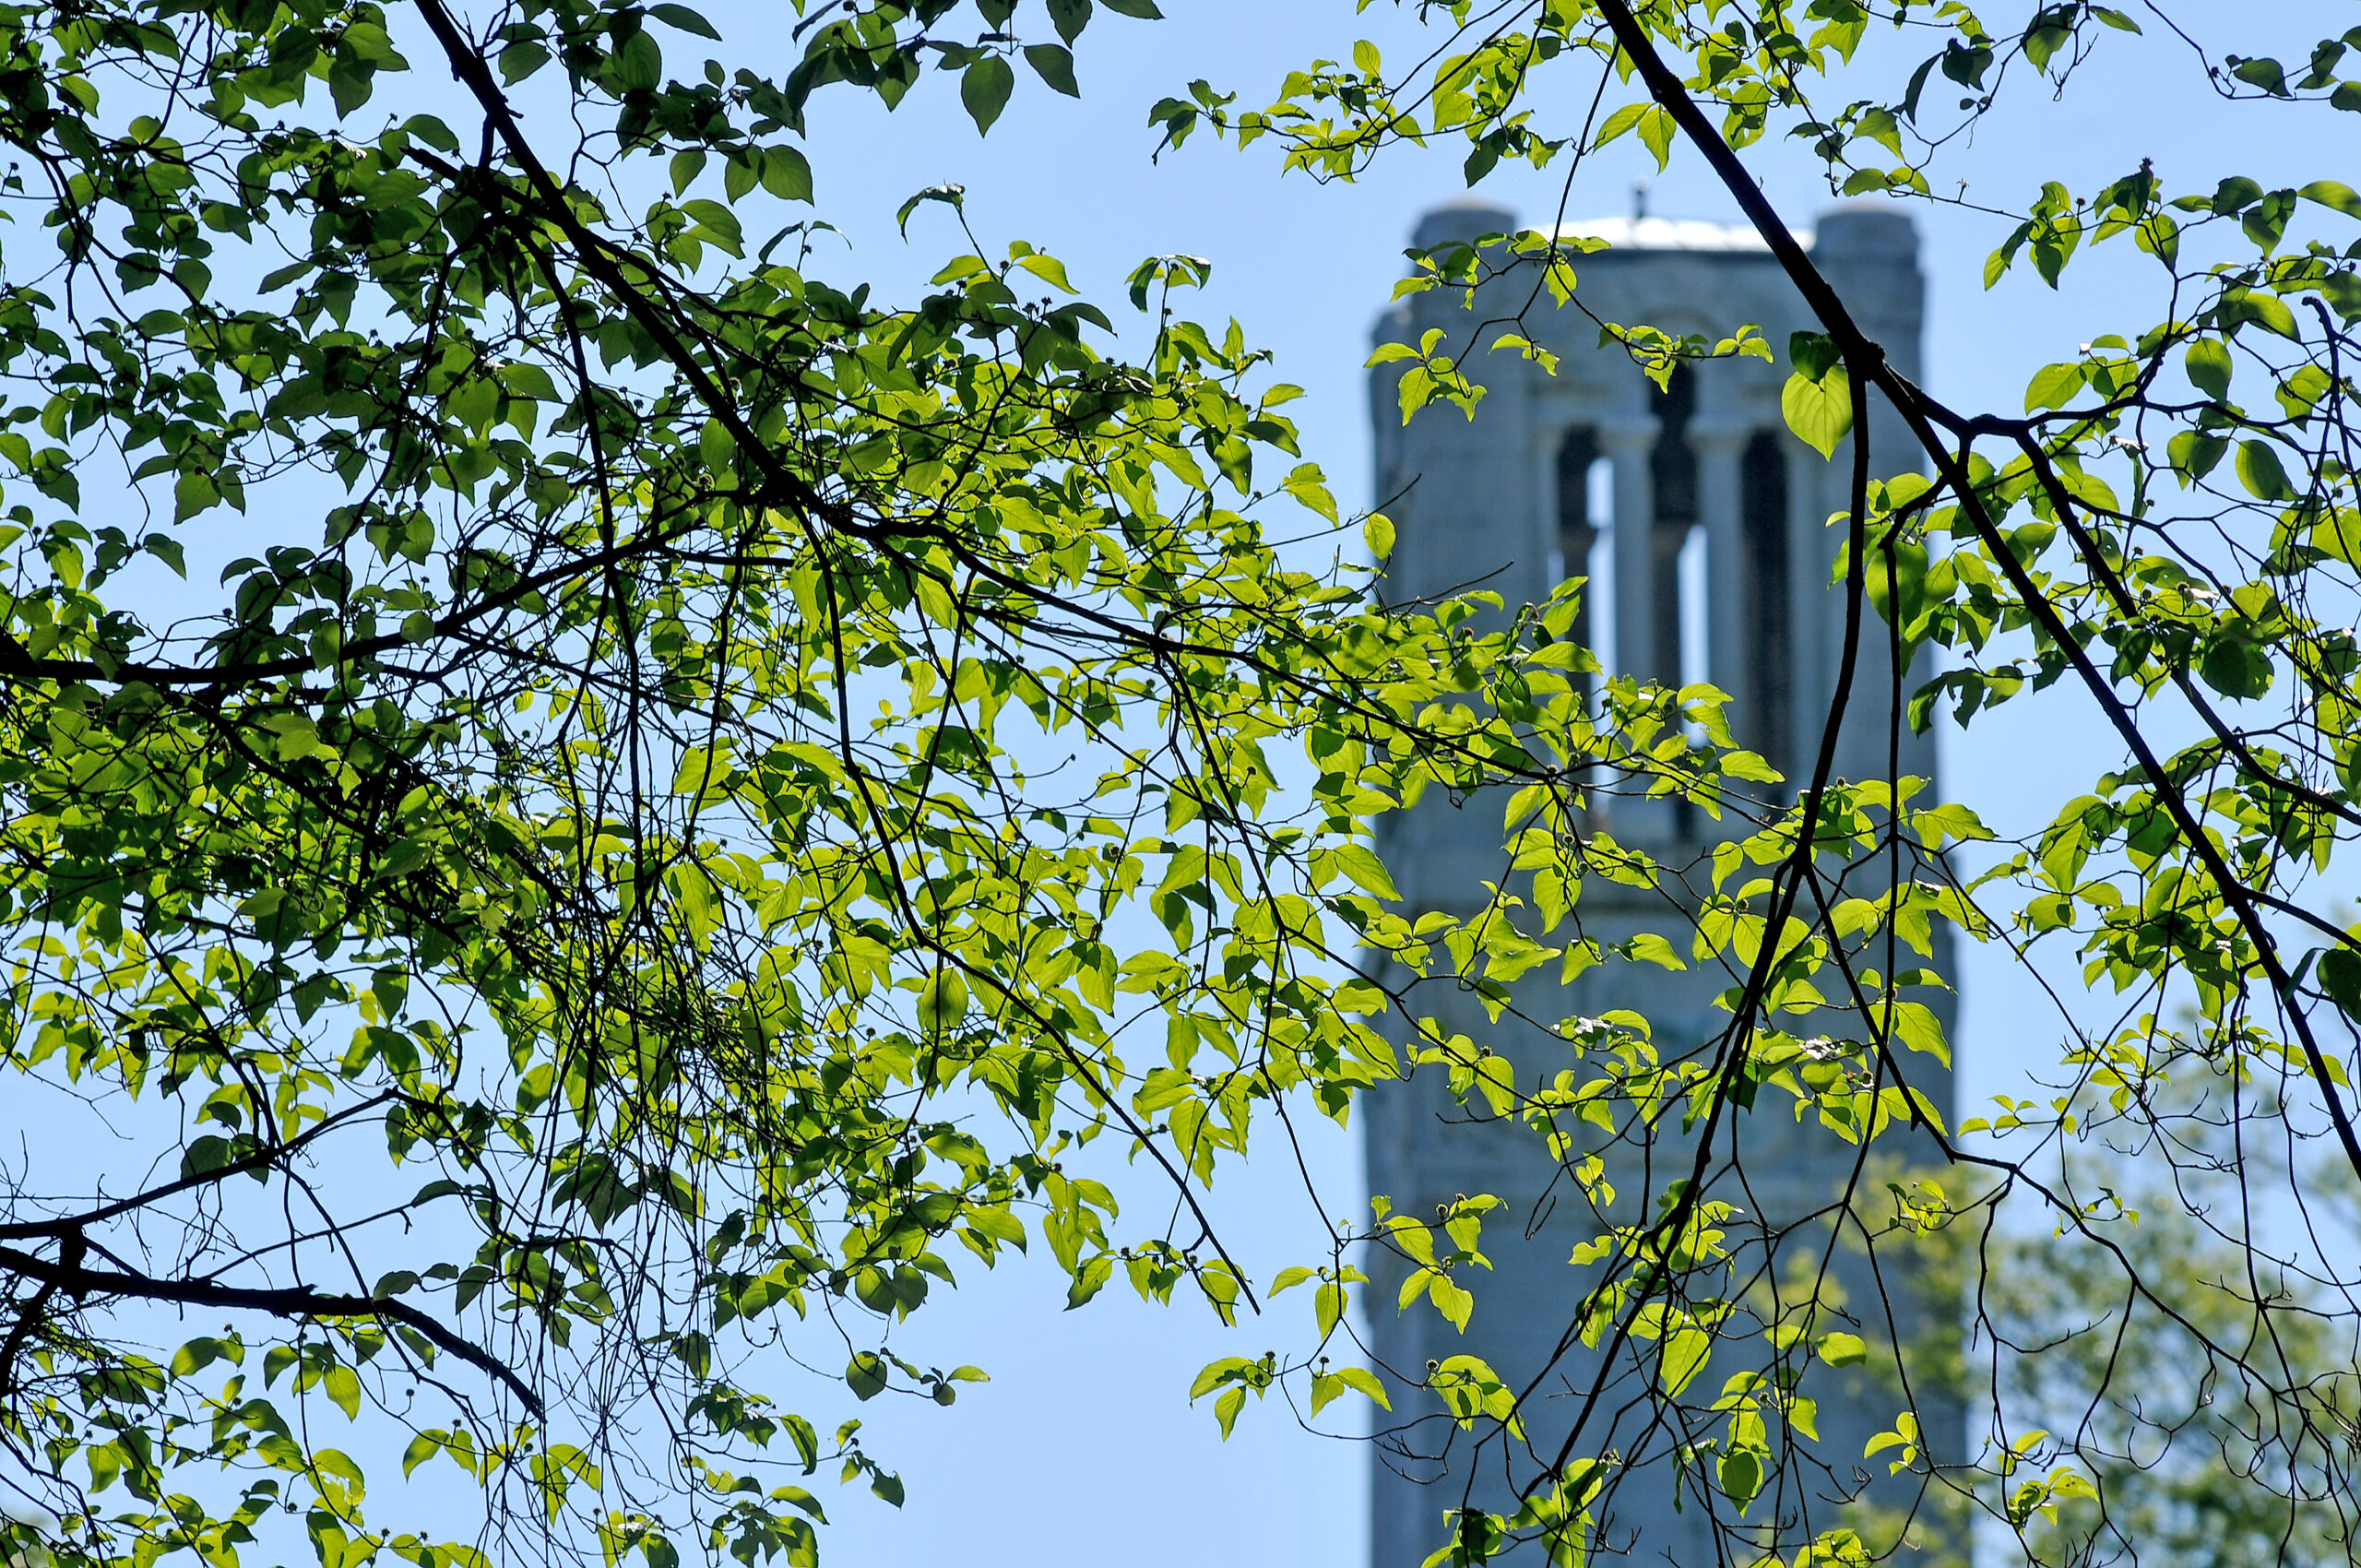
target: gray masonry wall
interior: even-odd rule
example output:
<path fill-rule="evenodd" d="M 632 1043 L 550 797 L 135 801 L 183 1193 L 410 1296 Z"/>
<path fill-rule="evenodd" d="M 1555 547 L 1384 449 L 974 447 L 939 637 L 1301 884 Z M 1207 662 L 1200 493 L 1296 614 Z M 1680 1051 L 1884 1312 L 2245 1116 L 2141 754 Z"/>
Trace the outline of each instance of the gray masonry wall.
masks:
<path fill-rule="evenodd" d="M 1655 480 L 1665 474 L 1705 537 L 1703 628 L 1708 679 L 1738 696 L 1732 728 L 1795 781 L 1808 777 L 1834 682 L 1843 636 L 1842 594 L 1830 587 L 1851 458 L 1849 443 L 1828 463 L 1786 432 L 1779 410 L 1789 332 L 1818 327 L 1757 235 L 1718 225 L 1640 219 L 1578 226 L 1614 246 L 1578 260 L 1577 305 L 1553 311 L 1545 292 L 1527 310 L 1524 332 L 1561 356 L 1555 377 L 1507 352 L 1471 362 L 1489 390 L 1473 422 L 1442 404 L 1402 424 L 1390 365 L 1371 378 L 1378 505 L 1398 527 L 1385 589 L 1397 602 L 1481 586 L 1527 603 L 1586 567 L 1567 525 L 1596 524 L 1614 535 L 1613 581 L 1592 584 L 1593 603 L 1612 598 L 1614 669 L 1667 679 L 1664 575 Z M 1568 1259 L 1598 1221 L 1530 1133 L 1469 1124 L 1437 1073 L 1372 1096 L 1364 1123 L 1370 1184 L 1400 1211 L 1426 1215 L 1458 1195 L 1489 1192 L 1509 1201 L 1484 1229 L 1492 1273 L 1475 1272 L 1476 1316 L 1463 1336 L 1423 1302 L 1395 1314 L 1399 1265 L 1371 1259 L 1370 1326 L 1381 1362 L 1415 1384 L 1429 1361 L 1473 1352 L 1520 1385 L 1551 1363 L 1588 1277 Z M 1379 1446 L 1373 1507 L 1375 1568 L 1415 1568 L 1442 1542 L 1444 1511 L 1466 1501 L 1499 1510 L 1559 1445 L 1600 1372 L 1596 1356 L 1578 1348 L 1559 1359 L 1529 1419 L 1531 1452 L 1470 1451 L 1469 1437 L 1433 1419 Z M 1810 252 L 1904 374 L 1918 376 L 1923 291 L 1912 224 L 1882 205 L 1824 213 Z M 1693 1499 L 1677 1513 L 1665 1453 L 1679 1435 L 1642 1428 L 1631 1386 L 1611 1384 L 1586 1420 L 1583 1452 L 1613 1446 L 1632 1461 L 1604 1538 L 1636 1562 L 1701 1566 L 1719 1561 L 1709 1524 Z M 1499 802 L 1428 800 L 1386 826 L 1385 857 L 1414 907 L 1465 912 L 1481 905 L 1486 880 L 1506 882 Z M 1548 966 L 1519 988 L 1518 1009 L 1542 1022 L 1629 1007 L 1651 1018 L 1667 1051 L 1705 1039 L 1727 1018 L 1711 1005 L 1728 976 L 1609 963 L 1560 988 Z M 1854 1149 L 1768 1102 L 1760 1112 L 1735 1121 L 1746 1185 L 1726 1175 L 1712 1191 L 1774 1224 L 1821 1208 L 1853 1171 Z M 1597 319 L 1724 337 L 1751 323 L 1779 355 L 1696 365 L 1687 402 L 1671 410 L 1619 348 L 1599 349 Z M 1486 284 L 1471 311 L 1457 290 L 1417 294 L 1378 324 L 1377 340 L 1416 342 L 1430 327 L 1490 342 L 1536 292 L 1529 267 Z M 1414 989 L 1416 1010 L 1509 1054 L 1527 1086 L 1573 1063 L 1566 1045 L 1511 1015 L 1496 1026 L 1470 992 L 1431 980 Z M 1833 1471 L 1808 1484 L 1814 1528 L 1837 1524 L 1824 1500 L 1855 1486 L 1866 1437 L 1892 1422 L 1893 1396 L 1865 1384 L 1820 1408 L 1821 1451 Z M 1835 773 L 1859 778 L 1885 775 L 1891 690 L 1880 623 L 1871 617 Z M 1619 838 L 1678 861 L 1708 849 L 1718 825 L 1660 802 L 1613 800 L 1594 808 Z M 1663 905 L 1595 882 L 1580 906 L 1585 930 L 1609 943 L 1643 929 L 1677 929 Z M 1477 204 L 1431 211 L 1417 228 L 1419 246 L 1514 230 L 1511 214 Z M 1574 458 L 1594 455 L 1612 469 L 1612 517 L 1588 517 L 1560 459 L 1574 432 Z M 1880 404 L 1868 420 L 1874 472 L 1916 467 L 1896 416 Z M 1632 1194 L 1660 1189 L 1666 1171 L 1641 1170 L 1631 1150 L 1606 1151 L 1619 1185 Z M 1856 1309 L 1873 1318 L 1877 1284 L 1848 1253 L 1836 1265 Z M 1931 743 L 1904 735 L 1903 772 L 1933 777 Z M 1686 457 L 1667 469 L 1655 451 L 1667 418 L 1678 421 Z M 1433 1397 L 1396 1383 L 1397 1418 L 1434 1410 Z M 1922 1075 L 1918 1083 L 1949 1115 L 1948 1079 Z M 1907 1281 L 1888 1282 L 1905 1315 L 1938 1316 L 1910 1303 Z M 1685 1163 L 1691 1145 L 1674 1130 L 1667 1141 Z"/>

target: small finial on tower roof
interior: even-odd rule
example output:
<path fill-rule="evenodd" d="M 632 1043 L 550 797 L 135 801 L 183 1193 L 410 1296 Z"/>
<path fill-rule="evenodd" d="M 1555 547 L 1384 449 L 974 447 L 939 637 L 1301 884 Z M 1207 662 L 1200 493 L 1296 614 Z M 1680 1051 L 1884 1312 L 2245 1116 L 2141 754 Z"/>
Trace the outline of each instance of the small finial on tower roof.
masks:
<path fill-rule="evenodd" d="M 1647 200 L 1649 190 L 1648 183 L 1643 180 L 1634 182 L 1631 188 L 1634 222 L 1647 219 Z"/>

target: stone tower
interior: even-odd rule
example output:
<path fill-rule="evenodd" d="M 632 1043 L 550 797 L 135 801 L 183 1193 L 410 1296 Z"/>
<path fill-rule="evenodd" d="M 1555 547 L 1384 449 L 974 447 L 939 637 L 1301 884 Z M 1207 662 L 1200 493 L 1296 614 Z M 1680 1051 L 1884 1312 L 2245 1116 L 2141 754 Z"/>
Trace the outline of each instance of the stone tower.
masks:
<path fill-rule="evenodd" d="M 1483 322 L 1487 343 L 1531 300 L 1525 333 L 1560 357 L 1555 376 L 1507 352 L 1469 358 L 1488 391 L 1472 422 L 1442 405 L 1402 424 L 1389 365 L 1372 382 L 1377 504 L 1398 529 L 1385 589 L 1397 601 L 1484 587 L 1513 605 L 1539 600 L 1563 576 L 1589 576 L 1586 636 L 1614 671 L 1676 683 L 1707 680 L 1733 695 L 1732 730 L 1794 782 L 1809 777 L 1843 647 L 1843 595 L 1829 585 L 1844 531 L 1825 520 L 1845 507 L 1850 443 L 1829 463 L 1787 433 L 1779 409 L 1789 332 L 1819 326 L 1753 230 L 1641 217 L 1569 226 L 1613 248 L 1576 259 L 1578 307 L 1552 311 L 1528 264 L 1484 285 L 1470 311 L 1455 289 L 1416 295 L 1379 324 L 1379 341 L 1415 341 L 1434 327 L 1460 343 Z M 1380 1360 L 1412 1380 L 1431 1360 L 1474 1353 L 1520 1388 L 1549 1361 L 1586 1279 L 1568 1260 L 1597 1223 L 1578 1195 L 1548 1199 L 1555 1166 L 1532 1134 L 1465 1125 L 1439 1075 L 1425 1073 L 1370 1099 L 1365 1123 L 1370 1190 L 1419 1216 L 1462 1194 L 1496 1193 L 1512 1206 L 1487 1220 L 1475 1318 L 1461 1336 L 1424 1304 L 1395 1313 L 1399 1265 L 1373 1256 L 1368 1315 Z M 1445 1508 L 1509 1505 L 1504 1456 L 1433 1420 L 1378 1452 L 1373 1504 L 1374 1568 L 1415 1568 L 1441 1541 Z M 1825 212 L 1806 246 L 1868 332 L 1906 376 L 1919 375 L 1923 289 L 1913 224 L 1883 203 Z M 1461 806 L 1432 797 L 1386 823 L 1385 858 L 1411 907 L 1466 913 L 1506 876 L 1498 802 Z M 1520 1010 L 1540 1021 L 1632 1008 L 1653 1020 L 1660 1046 L 1695 1045 L 1727 1018 L 1711 1005 L 1727 976 L 1609 962 L 1560 987 L 1548 966 L 1519 984 Z M 1675 1511 L 1667 1435 L 1618 1425 L 1612 1389 L 1584 1429 L 1633 1461 L 1602 1535 L 1631 1562 L 1703 1568 L 1718 1558 L 1695 1500 Z M 1814 1212 L 1836 1195 L 1852 1168 L 1853 1147 L 1770 1111 L 1733 1120 L 1747 1170 L 1744 1206 L 1771 1220 Z M 1659 393 L 1619 347 L 1599 348 L 1599 320 L 1723 338 L 1751 323 L 1780 356 L 1696 363 Z M 1565 1046 L 1510 1015 L 1495 1025 L 1474 996 L 1444 980 L 1414 988 L 1415 1010 L 1510 1053 L 1525 1084 L 1571 1064 Z M 1834 769 L 1837 777 L 1884 778 L 1892 681 L 1872 615 Z M 1595 799 L 1595 821 L 1667 862 L 1701 854 L 1729 828 L 1672 802 Z M 1893 1397 L 1865 1384 L 1819 1411 L 1823 1496 L 1851 1487 L 1867 1437 L 1892 1421 Z M 1600 1367 L 1580 1349 L 1561 1361 L 1526 1417 L 1534 1454 L 1553 1455 Z M 1585 931 L 1607 942 L 1667 925 L 1664 904 L 1595 883 L 1580 906 Z M 1415 234 L 1421 248 L 1515 230 L 1507 211 L 1466 202 L 1429 212 Z M 1916 465 L 1898 416 L 1880 403 L 1868 417 L 1875 472 Z M 1932 778 L 1932 742 L 1904 733 L 1901 771 Z M 1949 1116 L 1949 1078 L 1917 1067 L 1913 1080 Z M 1874 1296 L 1856 1255 L 1837 1259 L 1838 1286 Z M 1405 1390 L 1399 1416 L 1431 1408 L 1431 1397 Z M 1815 1526 L 1839 1522 L 1815 1502 Z"/>

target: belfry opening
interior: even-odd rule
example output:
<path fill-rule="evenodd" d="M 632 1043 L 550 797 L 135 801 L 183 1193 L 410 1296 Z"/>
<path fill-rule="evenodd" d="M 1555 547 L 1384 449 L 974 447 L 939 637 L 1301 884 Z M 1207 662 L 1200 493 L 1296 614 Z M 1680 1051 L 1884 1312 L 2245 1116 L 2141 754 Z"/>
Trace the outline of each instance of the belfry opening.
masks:
<path fill-rule="evenodd" d="M 1648 386 L 1646 401 L 1653 426 L 1646 457 L 1652 613 L 1648 674 L 1677 683 L 1714 681 L 1711 630 L 1715 616 L 1731 618 L 1738 645 L 1762 656 L 1792 636 L 1788 461 L 1779 429 L 1754 426 L 1737 433 L 1737 524 L 1717 540 L 1707 523 L 1699 451 L 1691 435 L 1698 418 L 1700 381 L 1720 367 L 1682 365 L 1661 389 Z M 1557 439 L 1552 461 L 1554 547 L 1549 552 L 1548 580 L 1589 579 L 1571 636 L 1596 651 L 1608 670 L 1619 670 L 1614 647 L 1615 461 L 1604 451 L 1596 424 L 1569 425 Z M 1772 655 L 1746 658 L 1732 688 L 1734 726 L 1750 745 L 1786 769 L 1792 751 L 1793 661 Z M 1734 555 L 1726 572 L 1714 569 L 1716 550 Z M 1715 584 L 1726 584 L 1734 600 L 1721 603 Z M 1717 437 L 1709 443 L 1715 451 L 1733 443 Z"/>

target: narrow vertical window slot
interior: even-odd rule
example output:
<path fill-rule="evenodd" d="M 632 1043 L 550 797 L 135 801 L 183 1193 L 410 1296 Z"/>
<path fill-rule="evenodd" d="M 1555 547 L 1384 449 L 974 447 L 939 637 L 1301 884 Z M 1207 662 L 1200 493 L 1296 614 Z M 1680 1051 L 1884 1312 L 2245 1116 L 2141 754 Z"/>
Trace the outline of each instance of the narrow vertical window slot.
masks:
<path fill-rule="evenodd" d="M 1793 721 L 1795 650 L 1789 647 L 1789 611 L 1792 590 L 1788 544 L 1787 470 L 1784 447 L 1776 432 L 1763 431 L 1754 434 L 1744 454 L 1740 475 L 1743 645 L 1750 653 L 1741 690 L 1735 694 L 1743 705 L 1737 726 L 1741 739 L 1784 773 L 1794 776 Z"/>
<path fill-rule="evenodd" d="M 1703 624 L 1702 604 L 1691 606 L 1684 591 L 1682 564 L 1699 520 L 1698 466 L 1687 434 L 1695 408 L 1695 380 L 1688 366 L 1678 367 L 1664 389 L 1651 389 L 1651 410 L 1660 423 L 1651 463 L 1654 497 L 1651 575 L 1654 622 L 1649 678 L 1678 683 L 1683 679 L 1688 623 Z"/>
<path fill-rule="evenodd" d="M 1590 586 L 1585 600 L 1590 646 L 1602 669 L 1602 679 L 1616 672 L 1617 614 L 1613 588 L 1616 578 L 1614 517 L 1617 504 L 1613 461 L 1605 456 L 1591 458 L 1584 478 L 1592 531 L 1586 567 Z"/>

